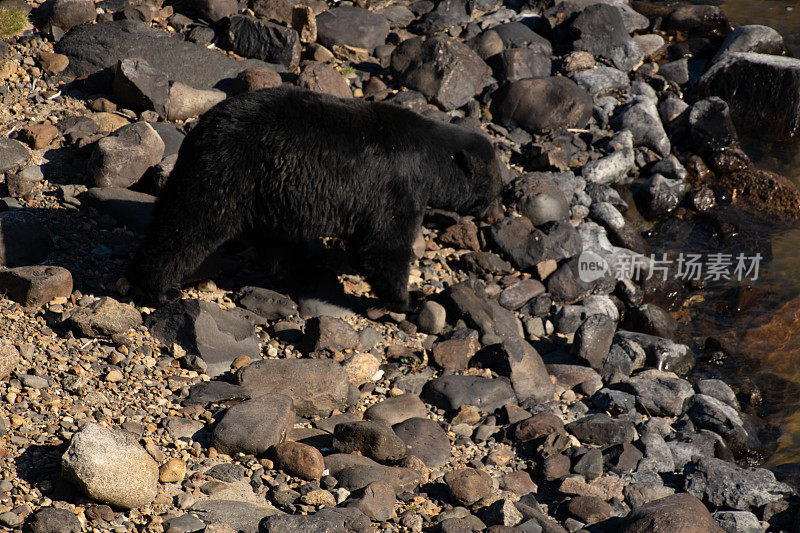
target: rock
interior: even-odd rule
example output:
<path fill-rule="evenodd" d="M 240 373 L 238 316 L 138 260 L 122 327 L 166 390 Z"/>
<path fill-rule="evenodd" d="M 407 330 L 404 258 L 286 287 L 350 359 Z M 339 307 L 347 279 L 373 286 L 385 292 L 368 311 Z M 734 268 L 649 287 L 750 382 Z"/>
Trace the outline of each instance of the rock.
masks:
<path fill-rule="evenodd" d="M 695 361 L 694 355 L 688 346 L 666 339 L 648 334 L 623 331 L 618 331 L 615 335 L 615 339 L 619 339 L 633 341 L 645 349 L 647 357 L 647 364 L 661 370 L 673 372 L 678 375 L 685 375 L 694 367 Z"/>
<path fill-rule="evenodd" d="M 530 27 L 521 21 L 512 21 L 492 27 L 491 31 L 495 32 L 501 39 L 504 47 L 508 49 L 519 48 L 528 48 L 548 57 L 552 55 L 552 47 L 549 41 L 545 38 L 531 30 Z"/>
<path fill-rule="evenodd" d="M 589 524 L 605 520 L 613 516 L 614 512 L 610 504 L 597 497 L 589 496 L 576 496 L 571 499 L 567 505 L 568 512 L 574 517 L 584 523 Z"/>
<path fill-rule="evenodd" d="M 202 519 L 207 523 L 221 522 L 229 525 L 233 531 L 248 533 L 259 533 L 259 524 L 265 517 L 274 515 L 279 512 L 271 505 L 256 504 L 247 502 L 224 500 L 201 500 L 190 507 L 191 512 Z"/>
<path fill-rule="evenodd" d="M 297 314 L 297 304 L 288 297 L 282 294 L 271 290 L 253 286 L 248 286 L 240 288 L 236 295 L 236 304 L 254 313 L 268 321 L 272 321 L 290 317 Z"/>
<path fill-rule="evenodd" d="M 276 457 L 276 463 L 277 467 L 289 474 L 295 476 L 308 480 L 315 480 L 321 478 L 325 469 L 324 462 L 322 455 L 316 448 L 302 443 L 287 441 L 274 446 L 274 453 Z"/>
<path fill-rule="evenodd" d="M 164 73 L 154 68 L 142 59 L 124 59 L 117 64 L 114 72 L 113 93 L 117 102 L 138 112 L 146 110 L 154 110 L 162 117 L 166 117 L 166 107 L 169 96 L 169 80 Z"/>
<path fill-rule="evenodd" d="M 310 319 L 306 324 L 305 335 L 303 341 L 304 350 L 308 352 L 327 351 L 340 351 L 351 350 L 357 347 L 359 340 L 358 335 L 354 329 L 348 323 L 341 319 L 325 316 Z"/>
<path fill-rule="evenodd" d="M 34 189 L 42 182 L 43 178 L 41 167 L 37 166 L 29 166 L 16 173 L 6 173 L 6 185 L 9 191 L 9 195 L 15 198 L 28 198 L 32 197 Z"/>
<path fill-rule="evenodd" d="M 603 369 L 607 360 L 616 328 L 616 323 L 605 315 L 597 314 L 587 318 L 576 331 L 573 343 L 573 351 L 577 357 L 599 372 Z"/>
<path fill-rule="evenodd" d="M 549 55 L 545 55 L 528 48 L 512 48 L 503 51 L 495 58 L 490 61 L 496 77 L 501 81 L 514 81 L 529 78 L 536 78 L 549 77 L 551 74 L 551 60 Z"/>
<path fill-rule="evenodd" d="M 295 412 L 292 399 L 282 394 L 265 394 L 245 401 L 229 408 L 215 426 L 211 438 L 212 445 L 219 451 L 231 455 L 242 453 L 259 456 L 269 448 L 284 441 L 294 426 Z"/>
<path fill-rule="evenodd" d="M 582 167 L 581 174 L 588 183 L 607 184 L 613 184 L 624 180 L 635 165 L 633 149 L 625 147 L 599 159 L 587 163 Z"/>
<path fill-rule="evenodd" d="M 710 62 L 715 63 L 720 59 L 733 52 L 750 52 L 774 55 L 781 55 L 785 52 L 786 48 L 783 38 L 776 30 L 767 26 L 759 25 L 744 25 L 733 30 L 725 39 Z"/>
<path fill-rule="evenodd" d="M 0 213 L 0 264 L 9 268 L 39 263 L 47 258 L 53 249 L 53 244 L 50 232 L 39 220 L 36 216 L 27 211 L 15 210 Z"/>
<path fill-rule="evenodd" d="M 523 79 L 512 82 L 494 93 L 491 105 L 492 118 L 501 125 L 511 128 L 518 127 L 532 133 L 563 128 L 584 128 L 591 116 L 593 107 L 592 99 L 586 91 L 571 80 L 561 77 Z"/>
<path fill-rule="evenodd" d="M 62 474 L 69 481 L 74 484 L 90 498 L 126 509 L 130 509 L 147 505 L 156 497 L 158 486 L 158 466 L 149 454 L 127 433 L 111 430 L 94 423 L 86 423 L 72 437 L 69 447 L 61 459 Z"/>
<path fill-rule="evenodd" d="M 778 482 L 772 472 L 762 468 L 744 468 L 720 459 L 702 456 L 697 462 L 688 466 L 684 486 L 686 491 L 712 505 L 737 510 L 747 510 L 751 508 L 760 507 L 768 503 L 785 499 L 794 493 L 793 489 L 785 483 Z"/>
<path fill-rule="evenodd" d="M 480 511 L 480 517 L 483 522 L 496 528 L 500 526 L 514 531 L 513 527 L 519 524 L 524 518 L 523 514 L 515 507 L 513 498 L 501 498 Z"/>
<path fill-rule="evenodd" d="M 213 377 L 228 371 L 233 360 L 240 355 L 247 355 L 254 359 L 260 355 L 259 341 L 250 322 L 235 312 L 221 309 L 216 303 L 190 299 L 176 301 L 163 306 L 148 316 L 145 324 L 152 335 L 167 346 L 178 344 L 190 354 L 201 358 L 206 367 L 205 372 Z"/>
<path fill-rule="evenodd" d="M 370 524 L 369 518 L 356 508 L 334 508 L 328 507 L 310 515 L 294 515 L 280 514 L 267 517 L 260 524 L 258 533 L 354 533 L 366 530 Z"/>
<path fill-rule="evenodd" d="M 703 75 L 697 86 L 700 95 L 721 97 L 729 106 L 731 115 L 738 132 L 743 135 L 750 135 L 766 141 L 784 141 L 793 137 L 800 122 L 800 106 L 788 103 L 800 98 L 800 60 L 791 58 L 746 52 L 730 52 L 720 59 Z M 759 102 L 759 106 L 753 106 L 751 102 Z"/>
<path fill-rule="evenodd" d="M 710 430 L 716 432 L 730 443 L 746 446 L 758 446 L 758 440 L 745 429 L 742 419 L 734 408 L 713 397 L 702 394 L 696 394 L 688 400 L 686 411 L 697 428 Z"/>
<path fill-rule="evenodd" d="M 32 124 L 21 130 L 19 138 L 29 146 L 32 150 L 39 150 L 46 147 L 58 136 L 59 132 L 57 127 L 50 124 Z"/>
<path fill-rule="evenodd" d="M 290 25 L 292 20 L 292 12 L 293 4 L 287 0 L 254 0 L 250 5 L 256 16 L 260 19 L 270 20 L 285 25 Z"/>
<path fill-rule="evenodd" d="M 748 511 L 718 511 L 713 514 L 713 518 L 722 529 L 728 533 L 761 533 L 763 529 L 762 525 L 758 518 L 752 513 Z"/>
<path fill-rule="evenodd" d="M 623 91 L 630 88 L 630 81 L 626 73 L 613 67 L 601 66 L 591 69 L 584 70 L 573 74 L 569 77 L 581 87 L 587 91 L 587 93 L 593 97 L 603 96 L 614 91 Z"/>
<path fill-rule="evenodd" d="M 691 384 L 687 381 L 679 378 L 672 373 L 651 369 L 642 372 L 630 378 L 624 385 L 625 390 L 636 396 L 638 402 L 650 416 L 677 416 L 683 413 L 686 400 L 694 394 Z"/>
<path fill-rule="evenodd" d="M 524 279 L 504 289 L 497 301 L 504 307 L 513 310 L 518 309 L 535 297 L 545 293 L 546 289 L 540 281 L 533 279 Z"/>
<path fill-rule="evenodd" d="M 676 494 L 646 503 L 630 513 L 621 529 L 621 533 L 723 533 L 722 529 L 716 524 L 706 507 L 694 496 L 687 494 Z"/>
<path fill-rule="evenodd" d="M 70 62 L 64 73 L 77 77 L 93 75 L 103 69 L 112 68 L 124 59 L 137 58 L 144 60 L 153 68 L 165 74 L 170 81 L 178 81 L 198 89 L 228 88 L 237 74 L 250 67 L 267 67 L 262 61 L 252 60 L 239 61 L 194 43 L 172 38 L 160 29 L 150 28 L 143 23 L 129 20 L 120 20 L 78 27 L 55 44 L 54 51 L 67 56 Z"/>
<path fill-rule="evenodd" d="M 403 41 L 391 55 L 391 69 L 398 77 L 401 83 L 409 88 L 422 92 L 429 100 L 447 111 L 463 106 L 482 89 L 484 82 L 490 71 L 488 66 L 468 47 L 459 40 L 440 35 L 424 39 L 416 37 Z"/>
<path fill-rule="evenodd" d="M 165 110 L 166 119 L 170 121 L 184 121 L 190 118 L 201 115 L 226 98 L 226 94 L 218 90 L 211 90 L 195 89 L 185 84 L 175 81 L 170 84 L 169 93 L 169 98 Z"/>
<path fill-rule="evenodd" d="M 695 103 L 692 107 L 689 116 L 689 123 L 692 139 L 701 152 L 712 152 L 729 148 L 739 148 L 738 136 L 730 114 L 728 105 L 721 99 L 717 97 L 709 97 Z"/>
<path fill-rule="evenodd" d="M 26 522 L 26 526 L 31 533 L 81 533 L 83 529 L 79 520 L 73 513 L 66 509 L 49 507 L 41 509 L 32 515 Z"/>
<path fill-rule="evenodd" d="M 239 73 L 236 78 L 233 85 L 233 93 L 238 94 L 265 88 L 277 87 L 281 85 L 282 81 L 280 74 L 273 70 L 265 67 L 251 67 Z"/>
<path fill-rule="evenodd" d="M 347 373 L 339 364 L 332 360 L 282 359 L 280 360 L 259 360 L 239 370 L 236 375 L 237 383 L 253 394 L 281 393 L 292 397 L 297 415 L 304 417 L 327 417 L 333 409 L 343 410 L 347 405 L 349 386 Z"/>
<path fill-rule="evenodd" d="M 0 379 L 4 379 L 10 375 L 13 372 L 20 360 L 20 354 L 18 349 L 9 341 L 4 339 L 0 339 Z"/>
<path fill-rule="evenodd" d="M 637 44 L 644 57 L 645 61 L 656 61 L 662 58 L 666 50 L 666 44 L 664 39 L 661 35 L 650 33 L 649 34 L 637 35 L 633 36 L 633 40 Z"/>
<path fill-rule="evenodd" d="M 325 463 L 330 473 L 338 482 L 339 486 L 351 491 L 362 489 L 375 481 L 384 481 L 390 484 L 395 490 L 396 495 L 405 491 L 412 490 L 420 483 L 420 474 L 414 470 L 407 468 L 390 467 L 381 465 L 369 458 L 357 455 L 343 454 L 332 454 L 325 457 Z"/>
<path fill-rule="evenodd" d="M 653 174 L 648 180 L 645 185 L 643 207 L 645 212 L 649 218 L 654 219 L 662 218 L 675 209 L 689 190 L 689 186 L 686 182 L 678 180 L 671 180 L 659 174 Z"/>
<path fill-rule="evenodd" d="M 477 251 L 480 250 L 480 243 L 478 237 L 478 230 L 476 225 L 470 221 L 463 221 L 448 227 L 440 236 L 439 241 L 443 244 L 459 249 L 468 249 Z"/>
<path fill-rule="evenodd" d="M 471 468 L 461 468 L 445 473 L 444 480 L 448 487 L 452 499 L 457 503 L 463 505 L 470 505 L 489 495 L 493 488 L 491 476 L 484 471 Z"/>
<path fill-rule="evenodd" d="M 495 356 L 492 362 L 498 372 L 509 377 L 514 391 L 520 402 L 538 404 L 552 400 L 555 392 L 555 388 L 544 364 L 538 352 L 527 342 L 520 338 L 510 338 L 503 341 L 498 352 L 499 357 Z"/>
<path fill-rule="evenodd" d="M 617 444 L 621 444 L 630 443 L 634 438 L 635 434 L 635 430 L 632 423 L 628 421 L 619 419 L 613 419 L 605 414 L 593 414 L 566 425 L 567 430 L 578 438 L 582 444 L 591 444 L 603 446 L 611 446 Z"/>
<path fill-rule="evenodd" d="M 65 33 L 77 26 L 91 22 L 95 20 L 96 14 L 94 6 L 92 2 L 87 0 L 47 0 L 35 11 L 34 20 L 37 26 L 50 33 L 52 27 L 57 27 Z"/>
<path fill-rule="evenodd" d="M 437 3 L 436 7 L 432 10 L 424 14 L 420 19 L 413 21 L 409 24 L 409 28 L 413 33 L 432 34 L 461 25 L 469 21 L 470 17 L 470 8 L 466 2 L 455 0 L 445 0 Z"/>
<path fill-rule="evenodd" d="M 238 12 L 238 3 L 234 0 L 190 0 L 189 5 L 200 17 L 209 22 L 216 23 L 225 18 L 234 15 Z"/>
<path fill-rule="evenodd" d="M 717 379 L 706 379 L 698 381 L 695 385 L 698 394 L 700 394 L 712 397 L 726 404 L 735 410 L 739 411 L 739 405 L 734 392 L 731 387 L 721 380 Z"/>
<path fill-rule="evenodd" d="M 683 85 L 688 83 L 690 78 L 689 66 L 688 59 L 683 58 L 660 66 L 658 73 L 668 81 L 673 82 L 679 85 Z"/>
<path fill-rule="evenodd" d="M 710 38 L 727 35 L 732 29 L 732 25 L 722 10 L 714 5 L 683 5 L 671 11 L 664 21 L 663 29 L 691 32 L 694 34 Z"/>
<path fill-rule="evenodd" d="M 487 298 L 484 290 L 480 284 L 468 281 L 451 286 L 446 294 L 451 310 L 452 316 L 463 318 L 468 325 L 475 328 L 481 332 L 484 344 L 491 344 L 499 342 L 505 339 L 512 339 L 522 337 L 523 331 L 520 323 L 514 314 L 501 306 L 495 301 Z"/>
<path fill-rule="evenodd" d="M 15 172 L 25 163 L 31 153 L 24 144 L 16 140 L 5 138 L 0 138 L 0 172 Z"/>
<path fill-rule="evenodd" d="M 420 398 L 412 394 L 401 394 L 403 395 L 388 398 L 368 408 L 364 413 L 364 418 L 368 420 L 373 420 L 382 422 L 390 426 L 394 426 L 414 417 L 424 418 L 427 413 L 426 407 Z"/>
<path fill-rule="evenodd" d="M 138 310 L 131 305 L 119 302 L 109 297 L 103 297 L 86 307 L 80 307 L 71 312 L 64 324 L 86 337 L 110 336 L 126 332 L 142 323 L 142 317 Z"/>
<path fill-rule="evenodd" d="M 148 168 L 160 162 L 163 156 L 165 146 L 163 140 L 147 122 L 137 122 L 123 127 L 98 142 L 90 157 L 88 165 L 89 179 L 94 186 L 101 187 L 120 187 L 125 188 L 137 182 L 144 174 Z"/>
<path fill-rule="evenodd" d="M 365 383 L 372 381 L 380 369 L 381 361 L 370 353 L 356 353 L 344 362 L 343 366 L 348 375 L 350 383 L 359 386 Z"/>
<path fill-rule="evenodd" d="M 40 265 L 14 268 L 8 270 L 0 271 L 0 291 L 10 298 L 25 306 L 38 307 L 59 297 L 67 298 L 71 295 L 73 287 L 73 281 L 71 273 L 66 269 L 61 267 Z"/>
<path fill-rule="evenodd" d="M 484 412 L 491 412 L 507 403 L 515 404 L 517 400 L 513 390 L 508 380 L 502 378 L 494 379 L 468 375 L 445 375 L 427 382 L 423 389 L 423 399 L 439 408 L 456 411 L 463 405 L 475 406 Z"/>
<path fill-rule="evenodd" d="M 407 445 L 406 454 L 415 456 L 419 459 L 429 468 L 440 468 L 450 460 L 450 442 L 445 432 L 437 422 L 424 417 L 412 417 L 398 424 L 393 427 L 394 433 Z"/>
<path fill-rule="evenodd" d="M 394 507 L 396 502 L 395 491 L 391 485 L 385 482 L 378 481 L 369 484 L 361 493 L 351 498 L 352 503 L 349 504 L 359 510 L 372 520 L 381 522 L 386 521 L 395 516 Z"/>
<path fill-rule="evenodd" d="M 651 431 L 649 431 L 640 437 L 638 444 L 644 455 L 644 458 L 640 460 L 637 468 L 639 472 L 650 470 L 661 473 L 669 473 L 675 470 L 674 459 L 670 449 L 661 435 Z"/>
<path fill-rule="evenodd" d="M 660 116 L 654 100 L 641 95 L 636 97 L 611 121 L 614 128 L 619 130 L 628 129 L 633 134 L 634 146 L 644 146 L 654 151 L 662 157 L 670 156 L 671 144 L 661 122 Z"/>
<path fill-rule="evenodd" d="M 101 213 L 113 217 L 119 225 L 125 225 L 128 229 L 142 233 L 146 232 L 151 219 L 156 197 L 148 194 L 117 187 L 94 187 L 89 189 L 82 198 L 92 207 L 98 209 Z"/>
<path fill-rule="evenodd" d="M 557 261 L 578 255 L 582 250 L 582 244 L 579 234 L 569 222 L 549 222 L 536 229 L 529 220 L 521 217 L 507 218 L 492 225 L 489 235 L 496 248 L 504 254 L 514 266 L 520 270 L 529 269 L 548 259 L 552 259 Z"/>
<path fill-rule="evenodd" d="M 379 462 L 399 460 L 406 455 L 406 445 L 392 430 L 389 426 L 375 421 L 360 421 L 337 424 L 334 430 L 334 438 L 333 445 L 335 449 L 343 453 L 352 453 L 356 451 Z"/>
<path fill-rule="evenodd" d="M 389 23 L 383 16 L 358 7 L 350 6 L 340 6 L 317 15 L 317 24 L 318 42 L 324 46 L 331 48 L 338 45 L 348 45 L 366 49 L 370 54 L 378 46 L 384 44 L 389 33 Z"/>
<path fill-rule="evenodd" d="M 551 222 L 567 220 L 570 216 L 569 203 L 564 192 L 559 187 L 558 175 L 553 173 L 539 172 L 532 172 L 524 175 L 513 182 L 513 192 L 519 213 L 530 220 L 535 227 Z"/>
<path fill-rule="evenodd" d="M 182 459 L 172 458 L 159 467 L 159 481 L 162 483 L 175 483 L 183 481 L 186 473 L 186 463 Z"/>
<path fill-rule="evenodd" d="M 520 470 L 517 471 L 509 472 L 504 475 L 502 480 L 501 487 L 504 490 L 512 492 L 520 497 L 537 491 L 537 487 L 527 472 Z"/>
<path fill-rule="evenodd" d="M 611 61 L 615 67 L 628 73 L 643 62 L 643 55 L 625 27 L 620 11 L 616 6 L 602 3 L 586 6 L 570 24 L 570 29 L 577 38 L 573 43 L 575 50 L 583 50 Z"/>
<path fill-rule="evenodd" d="M 298 66 L 300 58 L 301 48 L 299 36 L 295 30 L 270 22 L 243 15 L 234 15 L 228 18 L 228 22 L 221 39 L 224 45 L 244 57 L 260 59 L 267 62 L 280 64 L 291 70 Z"/>
<path fill-rule="evenodd" d="M 440 304 L 431 300 L 426 300 L 423 304 L 418 314 L 417 323 L 420 332 L 432 335 L 438 335 L 444 328 L 446 324 L 446 309 Z"/>
<path fill-rule="evenodd" d="M 341 98 L 350 98 L 353 96 L 347 79 L 331 66 L 320 62 L 307 62 L 298 78 L 298 86 L 312 91 L 332 95 Z"/>
<path fill-rule="evenodd" d="M 447 370 L 466 370 L 469 366 L 470 361 L 477 351 L 481 348 L 480 343 L 477 339 L 470 337 L 465 338 L 455 338 L 437 342 L 433 346 L 431 350 L 431 356 L 434 363 L 438 366 Z"/>

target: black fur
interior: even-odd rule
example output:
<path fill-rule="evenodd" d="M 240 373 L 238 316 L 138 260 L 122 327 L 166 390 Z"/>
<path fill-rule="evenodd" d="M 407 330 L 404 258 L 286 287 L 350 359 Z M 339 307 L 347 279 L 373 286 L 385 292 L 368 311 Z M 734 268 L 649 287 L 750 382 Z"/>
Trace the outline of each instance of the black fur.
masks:
<path fill-rule="evenodd" d="M 127 273 L 131 284 L 148 296 L 159 297 L 186 278 L 221 244 L 242 234 L 258 235 L 265 249 L 288 249 L 321 236 L 335 236 L 347 240 L 349 249 L 355 252 L 356 266 L 371 285 L 375 294 L 389 307 L 402 309 L 408 306 L 407 280 L 413 242 L 419 230 L 425 205 L 472 214 L 484 211 L 502 188 L 500 165 L 489 140 L 479 133 L 426 119 L 397 105 L 343 99 L 286 87 L 246 93 L 226 100 L 208 111 L 184 140 L 174 168 L 157 203 L 148 235 Z"/>

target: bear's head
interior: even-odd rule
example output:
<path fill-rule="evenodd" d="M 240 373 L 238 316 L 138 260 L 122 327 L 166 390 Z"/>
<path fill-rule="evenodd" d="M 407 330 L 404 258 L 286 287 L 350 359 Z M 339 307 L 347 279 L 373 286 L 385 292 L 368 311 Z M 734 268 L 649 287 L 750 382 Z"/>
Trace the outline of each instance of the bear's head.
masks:
<path fill-rule="evenodd" d="M 487 138 L 480 135 L 480 141 L 472 143 L 469 149 L 458 151 L 455 155 L 454 159 L 467 178 L 467 186 L 469 190 L 467 197 L 459 210 L 463 214 L 468 214 L 482 217 L 501 193 L 504 185 L 502 164 L 498 158 L 492 145 Z"/>

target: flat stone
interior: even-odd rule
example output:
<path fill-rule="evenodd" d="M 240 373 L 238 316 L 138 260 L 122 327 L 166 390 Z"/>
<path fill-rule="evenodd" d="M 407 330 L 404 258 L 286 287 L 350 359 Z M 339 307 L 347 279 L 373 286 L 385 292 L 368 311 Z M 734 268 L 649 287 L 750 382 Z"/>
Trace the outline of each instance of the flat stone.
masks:
<path fill-rule="evenodd" d="M 337 424 L 334 430 L 334 438 L 333 445 L 336 450 L 343 453 L 352 453 L 356 451 L 379 462 L 399 460 L 406 455 L 406 444 L 392 430 L 389 426 L 375 421 L 358 421 Z"/>
<path fill-rule="evenodd" d="M 448 462 L 450 458 L 450 442 L 445 432 L 437 422 L 423 417 L 413 417 L 393 426 L 394 433 L 404 442 L 407 447 L 406 454 L 416 456 L 429 468 L 439 468 Z"/>
<path fill-rule="evenodd" d="M 418 396 L 411 394 L 404 394 L 394 397 L 389 397 L 382 401 L 369 407 L 364 413 L 364 418 L 368 420 L 374 420 L 382 422 L 390 426 L 393 426 L 412 418 L 419 417 L 424 418 L 427 413 L 425 405 Z"/>
<path fill-rule="evenodd" d="M 340 6 L 324 12 L 317 17 L 317 24 L 318 42 L 324 46 L 331 48 L 338 45 L 349 45 L 364 49 L 371 53 L 378 46 L 384 44 L 390 28 L 387 19 L 379 14 L 354 6 Z"/>
<path fill-rule="evenodd" d="M 138 310 L 131 305 L 119 302 L 109 297 L 103 297 L 86 307 L 80 307 L 71 312 L 65 322 L 67 326 L 75 330 L 82 335 L 87 337 L 110 336 L 126 332 L 142 323 L 142 317 Z"/>
<path fill-rule="evenodd" d="M 241 453 L 256 455 L 264 453 L 269 447 L 283 442 L 294 427 L 295 413 L 292 399 L 282 394 L 265 394 L 245 401 L 229 408 L 214 428 L 212 435 L 212 444 L 217 450 L 230 455 Z"/>
<path fill-rule="evenodd" d="M 506 404 L 516 404 L 517 400 L 509 380 L 501 378 L 494 379 L 468 375 L 447 375 L 428 381 L 424 388 L 422 396 L 427 402 L 444 409 L 457 411 L 463 405 L 475 406 L 484 412 L 491 412 Z"/>
<path fill-rule="evenodd" d="M 63 267 L 41 265 L 37 266 L 18 267 L 7 270 L 0 271 L 0 291 L 10 298 L 25 306 L 38 307 L 59 297 L 67 298 L 71 295 L 73 287 L 73 281 L 71 273 Z"/>

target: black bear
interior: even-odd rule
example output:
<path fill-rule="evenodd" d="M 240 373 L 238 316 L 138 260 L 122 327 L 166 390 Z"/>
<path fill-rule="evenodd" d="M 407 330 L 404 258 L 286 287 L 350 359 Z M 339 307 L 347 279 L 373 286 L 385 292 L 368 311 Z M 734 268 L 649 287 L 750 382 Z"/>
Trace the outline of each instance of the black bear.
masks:
<path fill-rule="evenodd" d="M 299 244 L 327 235 L 343 239 L 355 259 L 353 266 L 363 274 L 377 296 L 389 309 L 404 310 L 409 304 L 407 285 L 413 243 L 419 230 L 426 205 L 467 214 L 481 214 L 502 191 L 502 170 L 490 141 L 477 131 L 430 120 L 398 105 L 343 99 L 294 88 L 281 87 L 245 93 L 225 100 L 204 114 L 182 143 L 176 163 L 157 201 L 148 234 L 128 270 L 127 278 L 134 288 L 149 298 L 162 299 L 165 292 L 185 279 L 220 245 L 242 234 L 256 235 L 265 248 L 291 250 Z"/>

